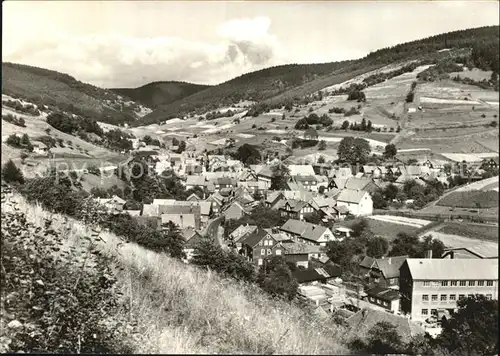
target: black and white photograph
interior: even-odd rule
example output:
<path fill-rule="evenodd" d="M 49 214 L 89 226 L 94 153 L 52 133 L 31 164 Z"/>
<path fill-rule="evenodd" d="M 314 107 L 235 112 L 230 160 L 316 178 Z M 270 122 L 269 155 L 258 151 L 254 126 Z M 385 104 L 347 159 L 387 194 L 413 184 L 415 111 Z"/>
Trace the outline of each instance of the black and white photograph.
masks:
<path fill-rule="evenodd" d="M 81 1 L 7 0 L 2 2 L 2 48 L 0 353 L 49 354 L 141 354 L 400 355 L 459 356 L 498 355 L 498 290 L 500 1 L 496 0 L 248 1 Z"/>

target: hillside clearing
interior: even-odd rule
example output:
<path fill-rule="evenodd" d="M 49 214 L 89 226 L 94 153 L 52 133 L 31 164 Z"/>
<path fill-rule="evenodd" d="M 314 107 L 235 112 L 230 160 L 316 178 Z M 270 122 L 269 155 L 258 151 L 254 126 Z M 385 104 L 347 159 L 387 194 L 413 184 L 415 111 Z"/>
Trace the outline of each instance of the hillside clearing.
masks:
<path fill-rule="evenodd" d="M 471 224 L 452 222 L 445 222 L 441 228 L 436 229 L 436 231 L 445 234 L 461 236 L 469 238 L 484 240 L 490 240 L 498 243 L 498 226 L 493 225 L 477 224 Z"/>
<path fill-rule="evenodd" d="M 453 192 L 444 197 L 437 202 L 436 205 L 444 206 L 448 207 L 471 208 L 477 209 L 490 208 L 498 207 L 498 202 L 499 198 L 497 192 L 493 190 L 489 191 L 471 190 L 466 190 L 468 191 Z"/>

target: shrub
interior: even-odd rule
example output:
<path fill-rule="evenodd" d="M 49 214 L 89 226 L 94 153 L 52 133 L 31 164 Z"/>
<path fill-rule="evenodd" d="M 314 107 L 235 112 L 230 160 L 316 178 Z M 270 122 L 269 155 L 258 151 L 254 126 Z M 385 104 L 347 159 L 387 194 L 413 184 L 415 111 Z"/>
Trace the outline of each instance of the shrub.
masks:
<path fill-rule="evenodd" d="M 354 107 L 351 107 L 349 110 L 344 113 L 344 116 L 348 117 L 349 116 L 350 116 L 361 113 Z"/>
<path fill-rule="evenodd" d="M 46 218 L 44 229 L 28 223 L 23 213 L 2 212 L 2 299 L 5 311 L 15 316 L 19 328 L 9 328 L 7 332 L 11 342 L 8 346 L 10 351 L 34 353 L 92 353 L 131 352 L 122 343 L 125 339 L 123 329 L 118 325 L 119 321 L 126 323 L 123 319 L 109 317 L 119 308 L 127 308 L 126 304 L 120 304 L 114 288 L 116 281 L 113 270 L 114 261 L 100 254 L 96 248 L 98 236 L 97 230 L 92 236 L 82 236 L 82 240 L 69 248 L 65 248 L 64 238 L 51 226 L 52 221 Z"/>
<path fill-rule="evenodd" d="M 7 114 L 2 116 L 2 119 L 17 126 L 24 127 L 25 127 L 25 122 L 24 118 L 20 117 L 16 117 L 16 116 L 11 114 Z"/>
<path fill-rule="evenodd" d="M 12 160 L 9 159 L 3 166 L 1 171 L 3 180 L 8 183 L 18 183 L 23 184 L 24 182 L 24 177 L 21 171 L 15 164 Z"/>
<path fill-rule="evenodd" d="M 16 134 L 12 134 L 7 138 L 6 143 L 7 144 L 11 146 L 20 148 L 21 146 L 21 140 Z"/>

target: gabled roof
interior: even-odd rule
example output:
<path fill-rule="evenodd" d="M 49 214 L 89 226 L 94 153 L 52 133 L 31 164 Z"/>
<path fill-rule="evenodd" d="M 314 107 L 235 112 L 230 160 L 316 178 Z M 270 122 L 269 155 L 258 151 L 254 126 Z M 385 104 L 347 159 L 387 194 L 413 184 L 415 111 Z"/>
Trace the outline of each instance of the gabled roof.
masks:
<path fill-rule="evenodd" d="M 365 195 L 368 194 L 367 192 L 362 190 L 357 190 L 345 189 L 341 191 L 337 198 L 337 202 L 343 202 L 354 203 L 359 204 Z"/>
<path fill-rule="evenodd" d="M 184 248 L 193 248 L 202 240 L 202 236 L 192 227 L 188 227 L 184 229 L 181 232 L 185 240 Z"/>
<path fill-rule="evenodd" d="M 412 277 L 415 280 L 453 280 L 457 279 L 466 280 L 470 279 L 473 280 L 483 279 L 488 280 L 498 280 L 498 259 L 423 259 L 409 258 L 406 261 Z"/>
<path fill-rule="evenodd" d="M 385 301 L 389 302 L 400 299 L 399 291 L 393 289 L 376 286 L 376 287 L 370 289 L 364 292 L 369 296 Z"/>
<path fill-rule="evenodd" d="M 255 225 L 246 225 L 242 224 L 230 234 L 228 235 L 234 240 L 232 241 L 237 242 L 247 234 L 248 234 L 254 231 L 258 227 Z"/>
<path fill-rule="evenodd" d="M 241 242 L 242 244 L 250 246 L 252 248 L 254 247 L 262 240 L 268 235 L 271 236 L 268 232 L 261 228 L 258 228 L 244 238 Z"/>
<path fill-rule="evenodd" d="M 188 175 L 186 178 L 186 185 L 201 186 L 205 186 L 206 184 L 206 178 L 203 176 L 198 176 Z"/>
<path fill-rule="evenodd" d="M 301 254 L 317 254 L 321 252 L 320 246 L 314 245 L 310 245 L 305 243 L 299 242 L 295 242 L 291 243 L 283 244 L 283 246 L 285 250 L 284 254 L 286 255 Z"/>
<path fill-rule="evenodd" d="M 352 177 L 347 180 L 347 181 L 344 188 L 346 189 L 357 190 L 362 190 L 373 181 L 369 178 L 360 178 Z"/>
<path fill-rule="evenodd" d="M 296 271 L 292 272 L 292 274 L 298 283 L 304 283 L 316 281 L 324 281 L 331 278 L 340 277 L 341 273 L 340 267 L 334 266 L 328 269 L 328 271 L 323 268 L 311 268 L 304 270 L 297 269 Z"/>
<path fill-rule="evenodd" d="M 364 258 L 360 264 L 361 267 L 376 269 L 380 270 L 383 275 L 385 279 L 399 277 L 400 273 L 400 268 L 405 261 L 409 256 L 405 255 L 406 256 L 396 256 L 377 259 L 367 256 Z"/>
<path fill-rule="evenodd" d="M 280 191 L 273 191 L 269 192 L 266 198 L 266 202 L 270 204 L 274 203 L 280 196 L 283 196 L 283 193 Z"/>
<path fill-rule="evenodd" d="M 143 209 L 142 216 L 158 216 L 158 205 L 148 204 L 143 204 Z"/>
<path fill-rule="evenodd" d="M 177 200 L 173 199 L 153 199 L 152 205 L 168 205 L 175 204 L 173 203 Z"/>
<path fill-rule="evenodd" d="M 325 232 L 329 230 L 329 229 L 323 226 L 319 225 L 312 224 L 307 222 L 293 219 L 289 219 L 280 229 L 280 230 L 296 235 L 300 236 L 305 239 L 313 241 L 318 241 Z"/>
<path fill-rule="evenodd" d="M 349 178 L 333 178 L 332 180 L 338 189 L 342 190 L 343 189 L 344 189 Z"/>
<path fill-rule="evenodd" d="M 264 166 L 264 167 L 257 172 L 256 172 L 258 176 L 262 176 L 268 178 L 273 178 L 274 176 L 274 171 L 268 166 Z"/>
<path fill-rule="evenodd" d="M 196 221 L 195 214 L 161 214 L 161 221 L 162 225 L 166 224 L 170 221 L 179 226 L 180 229 L 184 229 L 189 227 L 196 228 Z"/>
<path fill-rule="evenodd" d="M 498 249 L 492 249 L 491 246 L 484 244 L 477 244 L 479 245 L 450 248 L 444 250 L 443 256 L 449 252 L 454 251 L 454 258 L 462 258 L 460 252 L 465 251 L 477 256 L 479 258 L 486 258 L 484 259 L 493 258 L 498 258 Z M 466 253 L 464 258 L 471 258 Z"/>
<path fill-rule="evenodd" d="M 201 209 L 199 205 L 195 204 L 195 202 L 184 202 L 187 203 L 192 203 L 190 204 L 179 204 L 159 205 L 158 208 L 158 212 L 160 215 L 165 214 L 201 214 Z"/>
<path fill-rule="evenodd" d="M 301 201 L 293 199 L 289 199 L 280 207 L 283 208 L 288 204 L 293 212 L 300 212 L 301 209 L 310 204 L 304 201 Z"/>
<path fill-rule="evenodd" d="M 194 193 L 193 193 L 185 199 L 188 201 L 191 201 L 189 200 L 195 201 L 199 201 L 202 199 L 199 196 Z"/>
<path fill-rule="evenodd" d="M 348 178 L 352 176 L 352 171 L 351 167 L 337 167 L 333 169 L 332 169 L 329 174 L 329 177 L 344 178 Z"/>
<path fill-rule="evenodd" d="M 298 176 L 293 176 L 293 179 L 298 183 L 300 183 L 305 184 L 302 182 L 307 182 L 310 184 L 313 182 L 317 182 L 316 176 L 314 175 L 296 175 Z"/>

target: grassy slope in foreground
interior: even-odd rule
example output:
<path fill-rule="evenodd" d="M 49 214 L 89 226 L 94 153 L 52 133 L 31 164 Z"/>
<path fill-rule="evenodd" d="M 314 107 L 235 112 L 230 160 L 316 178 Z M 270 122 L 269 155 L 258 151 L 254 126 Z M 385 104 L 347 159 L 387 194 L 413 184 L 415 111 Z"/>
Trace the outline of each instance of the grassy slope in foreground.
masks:
<path fill-rule="evenodd" d="M 105 232 L 100 235 L 105 242 L 100 247 L 105 255 L 115 255 L 123 270 L 117 272 L 118 286 L 130 308 L 127 314 L 137 325 L 138 335 L 132 342 L 133 353 L 206 353 L 309 354 L 345 354 L 349 352 L 345 345 L 342 329 L 328 320 L 316 320 L 299 308 L 283 302 L 272 300 L 256 287 L 237 283 L 232 280 L 223 279 L 209 271 L 205 271 L 142 248 L 132 242 L 117 248 L 121 238 Z M 27 221 L 39 226 L 43 225 L 45 217 L 53 221 L 53 228 L 67 236 L 68 243 L 77 246 L 82 242 L 81 236 L 90 236 L 90 227 L 72 219 L 65 220 L 63 216 L 45 211 L 39 206 L 29 205 L 19 194 L 9 194 L 10 200 L 18 202 L 17 208 L 26 214 Z M 7 204 L 2 204 L 2 211 L 14 210 Z"/>
<path fill-rule="evenodd" d="M 201 85 L 184 82 L 168 81 L 162 82 L 153 82 L 137 88 L 112 88 L 110 90 L 116 93 L 127 97 L 150 108 L 155 108 L 161 105 L 166 105 L 190 95 L 210 87 L 207 85 Z"/>

